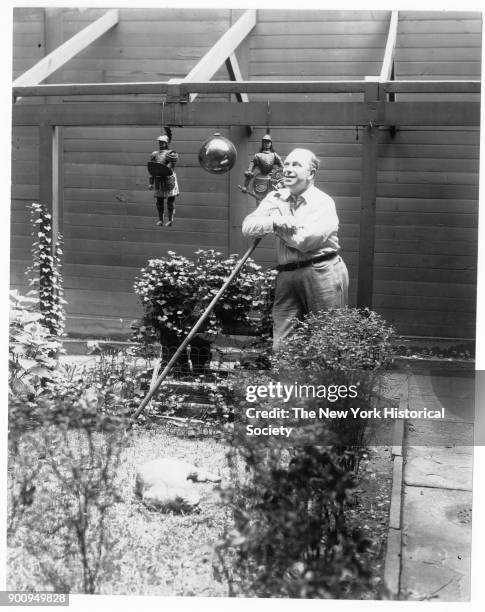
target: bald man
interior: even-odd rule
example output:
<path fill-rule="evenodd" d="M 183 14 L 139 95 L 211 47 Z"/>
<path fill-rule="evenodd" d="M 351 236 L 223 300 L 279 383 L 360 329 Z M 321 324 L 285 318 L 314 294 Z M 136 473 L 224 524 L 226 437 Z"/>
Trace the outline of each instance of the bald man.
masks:
<path fill-rule="evenodd" d="M 278 273 L 273 311 L 273 347 L 275 351 L 279 350 L 281 343 L 292 331 L 294 318 L 300 319 L 310 313 L 346 305 L 348 297 L 348 272 L 345 264 L 339 254 L 338 228 L 339 224 L 334 201 L 330 196 L 314 186 L 315 178 L 320 162 L 310 150 L 297 148 L 286 157 L 283 168 L 283 188 L 270 193 L 259 205 L 256 210 L 244 219 L 242 229 L 244 236 L 254 238 L 273 233 L 277 238 Z"/>

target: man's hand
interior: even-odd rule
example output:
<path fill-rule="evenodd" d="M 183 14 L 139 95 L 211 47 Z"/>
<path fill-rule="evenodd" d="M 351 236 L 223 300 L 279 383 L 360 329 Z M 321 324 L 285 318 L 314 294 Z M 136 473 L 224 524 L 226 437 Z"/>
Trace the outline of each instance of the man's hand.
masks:
<path fill-rule="evenodd" d="M 294 217 L 290 215 L 285 215 L 283 216 L 275 217 L 273 220 L 273 228 L 275 232 L 281 231 L 289 234 L 293 234 L 297 231 L 298 227 L 295 222 Z"/>
<path fill-rule="evenodd" d="M 154 186 L 153 188 L 153 184 L 149 184 L 148 188 L 150 191 L 153 190 Z"/>

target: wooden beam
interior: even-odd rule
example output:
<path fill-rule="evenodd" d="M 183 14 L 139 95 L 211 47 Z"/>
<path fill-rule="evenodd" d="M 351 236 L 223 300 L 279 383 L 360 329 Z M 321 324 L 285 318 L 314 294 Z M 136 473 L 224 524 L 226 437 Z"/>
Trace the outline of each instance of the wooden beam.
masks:
<path fill-rule="evenodd" d="M 237 59 L 233 52 L 226 60 L 226 65 L 231 81 L 242 81 L 242 76 Z M 248 103 L 249 99 L 247 93 L 242 93 L 238 92 L 235 94 L 238 102 Z"/>
<path fill-rule="evenodd" d="M 371 102 L 283 102 L 271 103 L 271 126 L 349 126 L 373 124 L 378 125 L 419 126 L 480 126 L 480 102 L 399 102 L 391 103 L 383 101 Z M 160 124 L 160 104 L 156 102 L 100 102 L 57 104 L 26 104 L 14 105 L 12 112 L 12 125 L 33 125 L 46 124 L 72 126 L 130 125 L 151 126 Z M 265 126 L 267 122 L 267 102 L 239 104 L 223 102 L 184 104 L 175 103 L 167 104 L 165 110 L 165 122 L 169 125 L 200 126 L 219 126 L 246 125 Z"/>
<path fill-rule="evenodd" d="M 57 48 L 61 46 L 63 42 L 63 9 L 58 7 L 53 7 L 49 8 L 44 8 L 44 25 L 45 57 L 51 53 Z M 49 104 L 57 102 L 59 103 L 62 101 L 57 97 L 47 97 L 43 100 Z M 56 82 L 53 76 L 49 75 L 45 80 L 46 84 Z"/>
<path fill-rule="evenodd" d="M 39 175 L 39 202 L 46 206 L 51 215 L 52 224 L 53 248 L 55 238 L 59 233 L 63 234 L 63 140 L 62 127 L 45 124 L 39 126 L 39 149 L 38 153 Z"/>
<path fill-rule="evenodd" d="M 378 141 L 379 129 L 370 122 L 364 129 L 362 140 L 360 194 L 360 224 L 357 296 L 357 307 L 372 307 L 374 263 L 376 213 L 377 181 Z M 378 93 L 378 85 L 374 82 L 369 82 L 365 96 L 367 102 L 372 102 Z"/>
<path fill-rule="evenodd" d="M 53 163 L 52 190 L 52 218 L 53 236 L 56 237 L 59 233 L 64 235 L 64 178 L 64 149 L 63 134 L 64 128 L 61 126 L 54 126 L 52 151 Z"/>
<path fill-rule="evenodd" d="M 230 55 L 233 54 L 239 45 L 246 37 L 256 24 L 256 9 L 247 9 L 239 19 L 224 34 L 211 48 L 181 82 L 186 83 L 201 80 L 209 80 Z M 190 101 L 194 100 L 198 94 L 191 94 Z"/>
<path fill-rule="evenodd" d="M 389 29 L 383 61 L 379 78 L 379 82 L 385 82 L 390 80 L 393 67 L 398 25 L 398 11 L 394 10 L 391 14 Z"/>
<path fill-rule="evenodd" d="M 54 139 L 54 126 L 47 124 L 41 124 L 39 127 L 39 146 L 38 153 L 39 175 L 39 197 L 40 203 L 46 206 L 52 216 L 53 208 L 53 161 Z"/>
<path fill-rule="evenodd" d="M 257 93 L 261 94 L 282 93 L 294 94 L 319 93 L 364 93 L 366 80 L 342 81 L 216 81 L 185 83 L 178 80 L 180 89 L 184 95 L 192 92 L 215 94 Z M 12 91 L 14 96 L 48 96 L 111 95 L 164 94 L 169 92 L 171 85 L 170 81 L 156 82 L 86 83 L 78 84 L 42 84 L 31 86 L 14 86 Z M 481 82 L 477 80 L 415 81 L 405 80 L 379 83 L 385 93 L 391 92 L 408 93 L 481 93 Z"/>
<path fill-rule="evenodd" d="M 362 135 L 361 177 L 360 196 L 360 226 L 358 272 L 357 297 L 357 306 L 372 308 L 375 237 L 377 178 L 378 130 L 376 127 L 366 126 Z"/>
<path fill-rule="evenodd" d="M 14 87 L 22 85 L 36 85 L 42 81 L 65 64 L 70 59 L 88 46 L 94 41 L 119 22 L 119 13 L 118 9 L 113 9 L 108 11 L 101 17 L 97 20 L 72 37 L 16 79 L 13 83 Z"/>
<path fill-rule="evenodd" d="M 244 173 L 247 169 L 248 165 L 249 152 L 247 131 L 245 126 L 231 126 L 229 133 L 229 137 L 231 141 L 235 146 L 237 150 L 237 156 L 235 166 L 229 174 L 229 218 L 228 247 L 229 253 L 242 253 L 247 247 L 246 241 L 243 236 L 241 231 L 242 221 L 250 211 L 249 206 L 254 210 L 254 200 L 241 192 L 238 186 L 244 183 Z"/>
<path fill-rule="evenodd" d="M 435 81 L 422 81 L 400 80 L 395 80 L 380 84 L 382 90 L 386 93 L 459 93 L 480 94 L 481 90 L 481 82 L 478 80 L 463 81 L 459 80 Z"/>

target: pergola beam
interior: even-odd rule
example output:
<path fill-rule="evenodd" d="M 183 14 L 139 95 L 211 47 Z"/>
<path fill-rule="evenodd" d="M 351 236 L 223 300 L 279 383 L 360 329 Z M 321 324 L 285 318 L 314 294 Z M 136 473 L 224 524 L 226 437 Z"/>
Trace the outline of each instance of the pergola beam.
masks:
<path fill-rule="evenodd" d="M 394 10 L 391 14 L 389 29 L 382 66 L 379 78 L 380 82 L 390 81 L 393 68 L 395 49 L 397 37 L 398 21 L 398 11 Z"/>
<path fill-rule="evenodd" d="M 457 102 L 399 102 L 391 103 L 380 100 L 367 102 L 271 102 L 271 126 L 346 126 L 367 125 L 371 122 L 377 126 L 389 125 L 414 126 L 480 126 L 480 103 L 471 101 Z M 94 102 L 44 105 L 40 104 L 13 105 L 12 114 L 12 125 L 36 125 L 45 124 L 70 126 L 123 125 L 160 125 L 160 104 L 156 102 L 133 102 Z M 170 125 L 197 126 L 218 126 L 245 125 L 265 126 L 267 122 L 267 102 L 252 101 L 244 104 L 220 102 L 186 104 L 180 103 L 168 103 L 165 108 L 165 124 Z"/>
<path fill-rule="evenodd" d="M 119 22 L 119 13 L 118 9 L 113 9 L 108 11 L 101 17 L 68 40 L 46 56 L 14 81 L 13 87 L 37 85 L 51 74 L 60 68 L 69 60 L 92 43 Z"/>
<path fill-rule="evenodd" d="M 207 81 L 187 83 L 176 79 L 181 94 L 186 95 L 190 93 L 230 94 L 245 93 L 271 94 L 350 93 L 361 93 L 365 91 L 366 80 L 333 81 Z M 157 82 L 82 83 L 78 84 L 43 84 L 23 86 L 14 85 L 12 90 L 14 97 L 100 95 L 167 94 L 173 85 L 168 81 Z M 415 93 L 481 93 L 481 80 L 447 80 L 425 81 L 402 80 L 382 82 L 378 85 L 384 92 Z"/>
<path fill-rule="evenodd" d="M 240 44 L 246 37 L 256 24 L 256 9 L 248 9 L 243 14 L 222 36 L 201 59 L 182 81 L 182 83 L 188 83 L 200 80 L 204 81 L 211 79 L 220 67 L 234 52 Z M 197 97 L 198 93 L 192 93 L 189 100 L 192 101 Z"/>
<path fill-rule="evenodd" d="M 225 62 L 231 81 L 235 81 L 235 82 L 243 80 L 242 75 L 236 55 L 233 52 L 226 60 Z M 242 102 L 246 103 L 250 101 L 246 92 L 236 92 L 235 94 L 238 102 Z"/>

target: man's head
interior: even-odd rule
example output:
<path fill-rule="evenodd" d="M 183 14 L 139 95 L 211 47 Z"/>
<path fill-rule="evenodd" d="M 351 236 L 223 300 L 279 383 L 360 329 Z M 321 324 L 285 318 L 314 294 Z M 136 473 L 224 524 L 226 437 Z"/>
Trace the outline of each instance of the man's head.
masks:
<path fill-rule="evenodd" d="M 319 166 L 319 161 L 312 151 L 298 148 L 291 151 L 284 161 L 283 176 L 283 182 L 293 195 L 298 195 L 304 192 L 308 187 L 314 183 L 316 172 Z"/>

